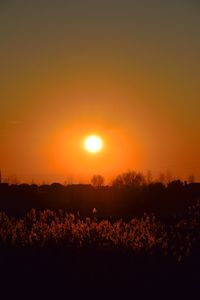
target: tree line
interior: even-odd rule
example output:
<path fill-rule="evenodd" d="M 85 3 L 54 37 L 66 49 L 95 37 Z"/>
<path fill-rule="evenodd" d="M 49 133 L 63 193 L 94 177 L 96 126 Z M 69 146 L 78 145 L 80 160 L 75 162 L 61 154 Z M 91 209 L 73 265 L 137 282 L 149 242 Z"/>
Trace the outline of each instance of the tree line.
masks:
<path fill-rule="evenodd" d="M 98 217 L 124 217 L 128 218 L 134 216 L 140 216 L 145 212 L 157 214 L 159 217 L 167 219 L 167 218 L 181 214 L 200 197 L 200 183 L 182 181 L 178 179 L 167 183 L 159 181 L 152 181 L 140 173 L 130 171 L 125 173 L 119 174 L 112 182 L 109 186 L 104 184 L 104 178 L 100 175 L 94 175 L 91 180 L 91 184 L 73 184 L 63 185 L 59 183 L 45 184 L 40 185 L 32 184 L 9 184 L 4 182 L 0 184 L 0 209 L 11 215 L 18 215 L 23 214 L 32 208 L 39 209 L 64 209 L 87 216 L 91 214 L 95 207 Z"/>

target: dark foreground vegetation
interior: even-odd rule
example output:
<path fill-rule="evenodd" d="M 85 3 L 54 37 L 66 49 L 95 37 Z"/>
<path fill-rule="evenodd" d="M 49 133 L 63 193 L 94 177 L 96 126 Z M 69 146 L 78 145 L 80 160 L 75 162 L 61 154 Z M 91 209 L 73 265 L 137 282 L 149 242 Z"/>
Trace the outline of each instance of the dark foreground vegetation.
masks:
<path fill-rule="evenodd" d="M 165 290 L 165 295 L 172 292 L 173 296 L 179 297 L 187 292 L 189 297 L 194 293 L 198 292 L 198 287 L 200 271 L 200 204 L 198 200 L 192 207 L 188 207 L 187 213 L 178 219 L 172 219 L 170 224 L 160 221 L 153 215 L 144 214 L 142 218 L 133 218 L 129 221 L 106 219 L 98 220 L 94 209 L 92 218 L 81 218 L 79 214 L 73 214 L 62 210 L 56 211 L 48 210 L 42 211 L 33 209 L 21 218 L 8 217 L 4 212 L 0 212 L 0 227 L 1 281 L 2 289 L 6 288 L 8 293 L 13 293 L 13 289 L 9 290 L 11 285 L 14 289 L 14 294 L 21 289 L 23 291 L 27 290 L 32 293 L 29 298 L 33 295 L 38 298 L 48 297 L 54 293 L 57 298 L 64 292 L 64 298 L 85 296 L 93 298 L 95 292 L 102 297 L 106 295 L 114 299 L 117 295 L 126 296 L 130 293 L 134 293 L 133 300 L 137 294 L 147 296 L 153 293 Z"/>
<path fill-rule="evenodd" d="M 22 216 L 33 208 L 42 210 L 47 209 L 56 210 L 61 209 L 65 209 L 73 213 L 79 212 L 82 216 L 90 216 L 93 208 L 97 208 L 98 216 L 102 218 L 107 218 L 111 217 L 116 218 L 130 219 L 132 216 L 141 217 L 144 212 L 157 214 L 155 215 L 164 220 L 176 215 L 183 215 L 187 210 L 188 206 L 195 204 L 197 199 L 200 199 L 200 183 L 189 183 L 177 180 L 171 182 L 166 185 L 161 182 L 153 182 L 148 184 L 141 182 L 118 182 L 111 186 L 95 186 L 88 184 L 82 184 L 62 185 L 58 183 L 54 183 L 50 185 L 36 185 L 20 184 L 20 185 L 4 183 L 0 184 L 0 210 L 5 212 L 11 216 Z"/>
<path fill-rule="evenodd" d="M 16 185 L 0 184 L 0 204 L 1 208 L 0 219 L 0 274 L 1 294 L 6 293 L 6 299 L 13 299 L 19 292 L 24 294 L 26 299 L 48 299 L 52 296 L 56 298 L 67 299 L 99 298 L 114 299 L 118 297 L 126 299 L 133 299 L 146 297 L 179 299 L 185 296 L 190 299 L 199 295 L 200 261 L 200 185 L 196 183 L 189 184 L 178 181 L 174 181 L 166 185 L 159 183 L 128 185 L 114 185 L 109 187 L 86 185 L 76 185 L 64 186 L 57 184 L 39 186 L 35 185 Z"/>

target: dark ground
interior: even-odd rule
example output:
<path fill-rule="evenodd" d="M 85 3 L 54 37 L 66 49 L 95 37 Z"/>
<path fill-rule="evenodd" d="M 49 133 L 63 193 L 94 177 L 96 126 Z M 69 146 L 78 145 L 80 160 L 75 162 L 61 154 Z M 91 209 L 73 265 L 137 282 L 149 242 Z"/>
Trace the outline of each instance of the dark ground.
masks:
<path fill-rule="evenodd" d="M 0 300 L 11 299 L 109 299 L 200 299 L 200 256 L 198 251 L 180 263 L 170 258 L 166 258 L 156 255 L 149 257 L 134 254 L 125 250 L 91 249 L 76 249 L 52 248 L 36 249 L 32 248 L 24 249 L 0 247 Z M 105 187 L 97 190 L 90 186 L 72 186 L 66 187 L 56 184 L 49 186 L 31 186 L 25 185 L 17 186 L 0 185 L 0 209 L 11 215 L 17 216 L 23 215 L 33 207 L 40 209 L 67 209 L 73 212 L 78 210 L 84 216 L 90 216 L 93 208 L 96 207 L 101 218 L 115 215 L 117 219 L 125 216 L 141 216 L 144 211 L 155 213 L 161 219 L 168 222 L 172 215 L 177 215 L 177 212 L 184 216 L 187 207 L 192 205 L 200 196 L 200 184 L 184 184 L 176 180 L 166 188 L 161 184 L 155 183 L 138 190 L 127 189 L 117 190 L 110 187 Z"/>
<path fill-rule="evenodd" d="M 47 299 L 51 298 L 56 299 L 114 299 L 118 298 L 123 299 L 141 299 L 145 298 L 170 299 L 199 299 L 200 289 L 200 260 L 196 256 L 191 257 L 180 263 L 159 256 L 155 257 L 134 256 L 133 253 L 116 250 L 68 249 L 5 249 L 1 251 L 0 271 L 1 269 L 1 295 L 5 295 L 0 299 Z"/>

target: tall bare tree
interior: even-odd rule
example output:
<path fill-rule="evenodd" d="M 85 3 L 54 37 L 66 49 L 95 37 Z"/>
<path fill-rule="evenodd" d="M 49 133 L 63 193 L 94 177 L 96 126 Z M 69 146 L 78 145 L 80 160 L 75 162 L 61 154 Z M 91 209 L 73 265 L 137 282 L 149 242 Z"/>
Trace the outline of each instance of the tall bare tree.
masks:
<path fill-rule="evenodd" d="M 98 188 L 104 185 L 104 177 L 101 175 L 94 175 L 91 180 L 91 182 L 94 187 L 98 187 Z"/>

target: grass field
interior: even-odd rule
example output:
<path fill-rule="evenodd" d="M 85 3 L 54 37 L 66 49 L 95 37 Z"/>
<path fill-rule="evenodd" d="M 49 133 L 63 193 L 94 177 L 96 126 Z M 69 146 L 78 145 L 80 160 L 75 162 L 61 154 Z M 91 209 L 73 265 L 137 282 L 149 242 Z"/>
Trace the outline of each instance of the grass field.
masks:
<path fill-rule="evenodd" d="M 31 293 L 29 297 L 36 293 L 37 297 L 45 299 L 53 294 L 57 296 L 62 294 L 66 298 L 87 295 L 88 298 L 96 298 L 102 294 L 101 298 L 106 295 L 115 298 L 120 295 L 128 295 L 131 291 L 133 297 L 137 295 L 148 295 L 165 291 L 164 296 L 173 291 L 174 295 L 191 295 L 197 291 L 199 279 L 199 268 L 200 264 L 199 253 L 200 232 L 199 227 L 199 201 L 195 206 L 188 208 L 188 214 L 178 220 L 172 220 L 171 224 L 166 224 L 157 220 L 155 216 L 146 214 L 141 218 L 133 218 L 128 221 L 103 219 L 99 220 L 95 213 L 92 218 L 86 218 L 61 210 L 56 212 L 50 210 L 40 211 L 33 209 L 21 218 L 8 217 L 5 213 L 1 212 L 0 217 L 1 285 L 9 293 L 17 293 L 20 289 Z"/>

